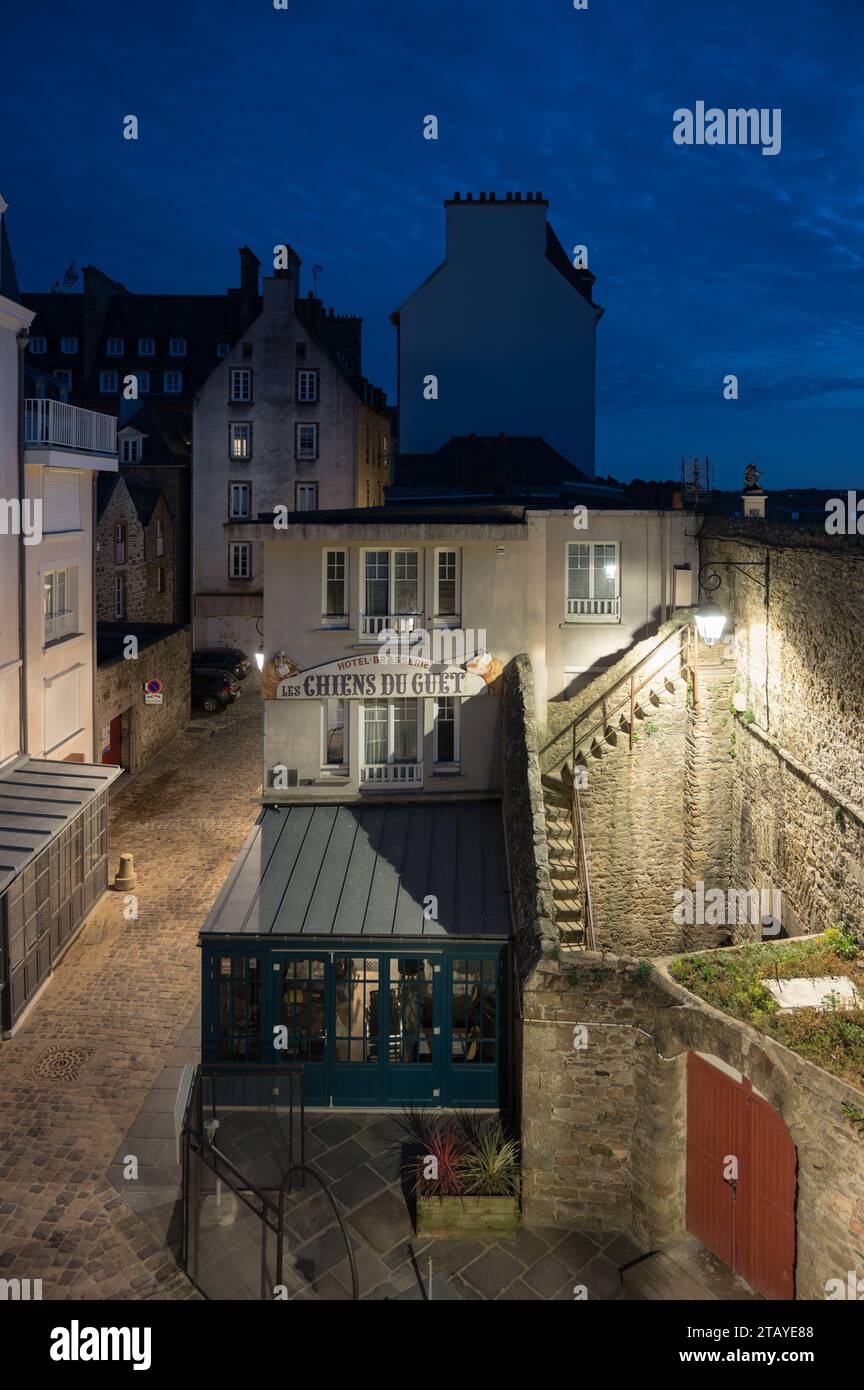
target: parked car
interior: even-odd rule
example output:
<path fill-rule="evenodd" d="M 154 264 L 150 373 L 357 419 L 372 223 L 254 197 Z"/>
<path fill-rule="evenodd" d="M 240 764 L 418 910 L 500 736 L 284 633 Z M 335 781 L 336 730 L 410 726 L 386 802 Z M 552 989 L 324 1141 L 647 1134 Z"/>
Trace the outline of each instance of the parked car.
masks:
<path fill-rule="evenodd" d="M 192 703 L 211 713 L 237 700 L 240 694 L 240 684 L 231 671 L 204 666 L 193 666 L 191 676 L 191 695 Z"/>
<path fill-rule="evenodd" d="M 242 680 L 246 678 L 250 668 L 250 660 L 240 648 L 215 646 L 200 649 L 192 652 L 192 667 L 207 668 L 230 671 L 237 679 Z"/>

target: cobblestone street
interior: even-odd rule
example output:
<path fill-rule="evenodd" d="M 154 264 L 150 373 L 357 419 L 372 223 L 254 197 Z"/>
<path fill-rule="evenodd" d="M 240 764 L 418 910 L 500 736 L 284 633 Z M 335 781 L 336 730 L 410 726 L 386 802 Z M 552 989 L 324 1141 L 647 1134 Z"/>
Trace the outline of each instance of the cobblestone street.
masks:
<path fill-rule="evenodd" d="M 14 1038 L 0 1045 L 0 1275 L 43 1280 L 43 1299 L 132 1299 L 193 1296 L 187 1281 L 109 1181 L 107 1171 L 135 1116 L 187 1027 L 199 996 L 197 933 L 258 811 L 252 800 L 260 784 L 261 707 L 256 673 L 252 672 L 237 705 L 214 717 L 193 717 L 191 729 L 160 753 L 135 779 L 120 786 L 111 801 L 109 883 L 121 852 L 133 852 L 138 881 L 139 921 L 124 921 L 124 895 L 107 891 Z"/>

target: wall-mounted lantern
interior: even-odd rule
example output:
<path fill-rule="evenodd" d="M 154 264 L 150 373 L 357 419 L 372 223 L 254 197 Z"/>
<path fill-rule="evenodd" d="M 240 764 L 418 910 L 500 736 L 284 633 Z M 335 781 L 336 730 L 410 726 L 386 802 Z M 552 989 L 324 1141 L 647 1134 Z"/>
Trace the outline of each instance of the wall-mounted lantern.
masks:
<path fill-rule="evenodd" d="M 698 579 L 699 590 L 711 595 L 721 586 L 722 578 L 719 569 L 737 570 L 764 589 L 764 605 L 767 612 L 769 591 L 769 553 L 763 560 L 755 561 L 733 561 L 719 560 L 707 561 L 700 569 Z M 709 647 L 714 645 L 722 635 L 726 624 L 726 614 L 714 600 L 708 597 L 697 609 L 695 615 L 696 626 L 700 637 Z M 763 570 L 762 579 L 750 572 L 754 568 Z"/>

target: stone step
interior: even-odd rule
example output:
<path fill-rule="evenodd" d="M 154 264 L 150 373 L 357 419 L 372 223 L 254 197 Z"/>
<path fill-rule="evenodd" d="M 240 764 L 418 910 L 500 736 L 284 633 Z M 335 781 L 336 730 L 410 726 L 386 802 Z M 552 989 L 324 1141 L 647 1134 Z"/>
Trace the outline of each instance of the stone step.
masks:
<path fill-rule="evenodd" d="M 555 917 L 557 922 L 581 922 L 583 915 L 581 903 L 573 897 L 555 901 Z"/>
<path fill-rule="evenodd" d="M 553 897 L 555 901 L 564 903 L 573 900 L 578 900 L 579 890 L 580 892 L 578 881 L 574 879 L 564 879 L 558 880 L 553 876 L 552 880 L 553 888 Z"/>
<path fill-rule="evenodd" d="M 584 941 L 584 932 L 582 928 L 566 927 L 559 927 L 559 937 L 561 945 L 567 947 L 578 947 L 583 945 Z"/>

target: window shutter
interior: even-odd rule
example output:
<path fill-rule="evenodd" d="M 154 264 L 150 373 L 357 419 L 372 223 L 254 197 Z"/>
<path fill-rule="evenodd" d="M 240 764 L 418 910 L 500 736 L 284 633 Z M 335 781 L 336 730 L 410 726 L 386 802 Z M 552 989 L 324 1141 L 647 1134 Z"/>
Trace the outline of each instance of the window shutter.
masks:
<path fill-rule="evenodd" d="M 70 470 L 45 470 L 43 496 L 43 532 L 51 533 L 81 529 L 80 490 L 80 479 L 78 474 Z"/>

